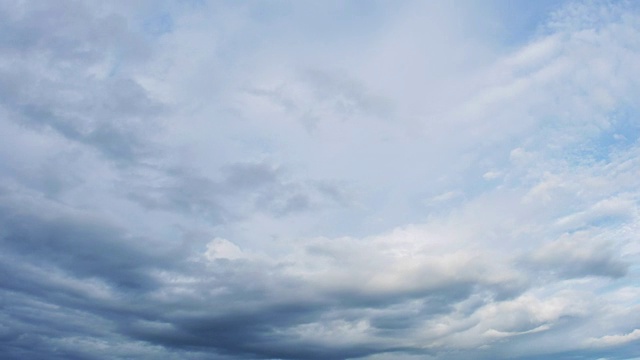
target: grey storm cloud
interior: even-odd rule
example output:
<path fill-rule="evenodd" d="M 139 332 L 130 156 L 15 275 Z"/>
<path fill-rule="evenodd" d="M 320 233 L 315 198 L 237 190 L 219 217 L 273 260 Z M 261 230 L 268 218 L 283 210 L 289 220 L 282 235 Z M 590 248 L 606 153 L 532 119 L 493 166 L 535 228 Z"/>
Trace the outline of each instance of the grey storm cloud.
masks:
<path fill-rule="evenodd" d="M 34 341 L 44 347 L 37 358 L 52 350 L 46 346 L 70 338 L 98 337 L 112 346 L 121 346 L 122 338 L 189 352 L 211 351 L 257 358 L 309 359 L 357 357 L 380 352 L 398 351 L 404 348 L 386 341 L 366 340 L 337 344 L 317 339 L 306 339 L 295 331 L 300 326 L 316 322 L 347 322 L 370 321 L 373 336 L 399 338 L 415 324 L 451 311 L 454 305 L 468 299 L 485 282 L 468 273 L 464 279 L 448 282 L 445 275 L 427 266 L 421 276 L 434 279 L 433 283 L 417 284 L 412 289 L 387 291 L 357 284 L 358 277 L 349 277 L 327 283 L 320 277 L 294 273 L 307 262 L 325 261 L 328 255 L 312 251 L 296 265 L 272 259 L 263 260 L 246 257 L 235 259 L 191 260 L 181 248 L 154 247 L 151 240 L 132 237 L 113 225 L 43 199 L 35 202 L 5 194 L 0 218 L 2 225 L 2 288 L 7 300 L 4 309 L 10 310 L 8 322 L 11 326 L 5 337 L 5 353 L 16 358 L 27 356 L 21 349 L 25 341 Z M 328 260 L 341 262 L 346 271 L 362 271 L 362 257 L 352 259 L 349 254 L 357 243 L 352 242 L 343 249 L 334 251 Z M 35 318 L 22 312 L 31 304 L 44 307 Z M 415 305 L 402 308 L 409 301 Z M 63 352 L 61 357 L 74 355 Z M 36 326 L 45 329 L 33 331 Z"/>

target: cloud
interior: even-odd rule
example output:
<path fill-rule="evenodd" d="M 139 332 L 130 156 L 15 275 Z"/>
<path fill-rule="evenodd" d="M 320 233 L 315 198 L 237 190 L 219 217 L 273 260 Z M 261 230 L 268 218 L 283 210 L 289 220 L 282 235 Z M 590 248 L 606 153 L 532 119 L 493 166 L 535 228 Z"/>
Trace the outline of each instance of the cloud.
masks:
<path fill-rule="evenodd" d="M 0 49 L 4 59 L 0 68 L 0 79 L 4 111 L 8 112 L 8 118 L 41 131 L 53 130 L 63 137 L 86 145 L 118 161 L 131 161 L 146 152 L 143 137 L 153 129 L 153 119 L 160 115 L 161 105 L 149 98 L 145 91 L 127 71 L 149 55 L 146 43 L 129 28 L 126 18 L 113 14 L 106 16 L 95 13 L 86 3 L 68 1 L 58 5 L 44 4 L 28 6 L 24 10 L 16 3 L 5 3 L 3 23 L 6 32 L 11 34 Z"/>
<path fill-rule="evenodd" d="M 225 239 L 216 238 L 210 242 L 207 246 L 207 250 L 205 253 L 205 257 L 210 260 L 221 259 L 227 259 L 232 260 L 239 259 L 245 257 L 245 256 L 240 248 L 231 242 Z"/>
<path fill-rule="evenodd" d="M 322 3 L 117 2 L 106 4 L 69 0 L 53 4 L 10 1 L 0 5 L 0 174 L 0 352 L 8 359 L 469 359 L 510 359 L 629 358 L 635 355 L 640 321 L 637 299 L 640 152 L 636 100 L 639 90 L 638 7 L 631 3 L 587 2 L 529 5 L 540 17 L 516 26 L 509 11 L 522 12 L 519 6 L 498 1 L 476 4 L 468 2 Z"/>
<path fill-rule="evenodd" d="M 626 275 L 627 271 L 628 265 L 624 262 L 611 250 L 609 242 L 596 241 L 592 240 L 592 234 L 585 232 L 578 232 L 571 235 L 565 235 L 553 242 L 547 243 L 531 255 L 531 261 L 537 266 L 543 268 L 548 271 L 556 273 L 561 276 L 569 276 L 567 277 L 596 275 L 603 276 L 620 277 Z"/>
<path fill-rule="evenodd" d="M 597 346 L 614 346 L 623 344 L 640 339 L 640 329 L 636 329 L 631 332 L 627 334 L 619 335 L 607 335 L 600 338 L 595 339 L 591 339 L 590 344 Z"/>
<path fill-rule="evenodd" d="M 182 213 L 202 217 L 213 223 L 223 223 L 235 221 L 257 211 L 263 212 L 277 216 L 286 216 L 336 204 L 346 206 L 344 190 L 338 185 L 325 181 L 289 180 L 284 170 L 265 162 L 244 162 L 225 165 L 220 169 L 216 179 L 199 174 L 196 170 L 182 167 L 151 167 L 127 176 L 121 183 L 135 184 L 126 195 L 131 199 L 147 209 Z"/>
<path fill-rule="evenodd" d="M 140 247 L 140 240 L 126 234 L 120 229 L 100 219 L 85 215 L 79 212 L 44 202 L 33 206 L 20 206 L 20 197 L 3 196 L 4 205 L 0 210 L 0 221 L 3 227 L 2 246 L 7 252 L 8 256 L 15 255 L 14 261 L 20 260 L 29 263 L 36 261 L 46 267 L 52 266 L 81 278 L 98 278 L 120 287 L 139 289 L 154 287 L 155 281 L 142 269 L 155 266 L 164 266 L 161 253 L 154 253 Z"/>

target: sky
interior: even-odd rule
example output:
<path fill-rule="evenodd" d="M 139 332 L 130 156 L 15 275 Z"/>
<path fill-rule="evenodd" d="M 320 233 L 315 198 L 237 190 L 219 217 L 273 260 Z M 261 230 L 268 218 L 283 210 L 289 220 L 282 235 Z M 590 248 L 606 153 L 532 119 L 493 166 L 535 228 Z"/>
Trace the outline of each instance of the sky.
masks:
<path fill-rule="evenodd" d="M 0 2 L 0 353 L 5 360 L 200 359 L 400 360 L 513 359 L 631 360 L 640 355 L 640 3 L 632 1 L 349 1 L 6 0 Z"/>

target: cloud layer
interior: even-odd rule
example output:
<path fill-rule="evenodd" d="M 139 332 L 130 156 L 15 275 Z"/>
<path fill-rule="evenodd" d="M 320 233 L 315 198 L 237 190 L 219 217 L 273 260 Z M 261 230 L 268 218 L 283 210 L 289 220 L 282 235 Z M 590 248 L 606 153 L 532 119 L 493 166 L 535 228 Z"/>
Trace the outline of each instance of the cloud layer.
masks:
<path fill-rule="evenodd" d="M 633 359 L 640 351 L 640 245 L 640 127 L 637 99 L 640 95 L 640 9 L 633 3 L 604 1 L 524 4 L 511 2 L 260 2 L 142 1 L 105 4 L 76 0 L 51 2 L 7 1 L 0 4 L 0 181 L 0 351 L 5 359 Z"/>

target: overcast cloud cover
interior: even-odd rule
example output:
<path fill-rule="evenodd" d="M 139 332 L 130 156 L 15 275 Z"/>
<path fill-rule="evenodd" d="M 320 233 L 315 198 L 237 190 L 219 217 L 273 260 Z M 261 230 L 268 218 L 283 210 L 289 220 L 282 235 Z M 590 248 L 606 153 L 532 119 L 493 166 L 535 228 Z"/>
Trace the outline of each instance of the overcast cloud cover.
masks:
<path fill-rule="evenodd" d="M 633 359 L 640 353 L 640 5 L 634 1 L 158 1 L 0 0 L 0 358 L 18 359 Z"/>

